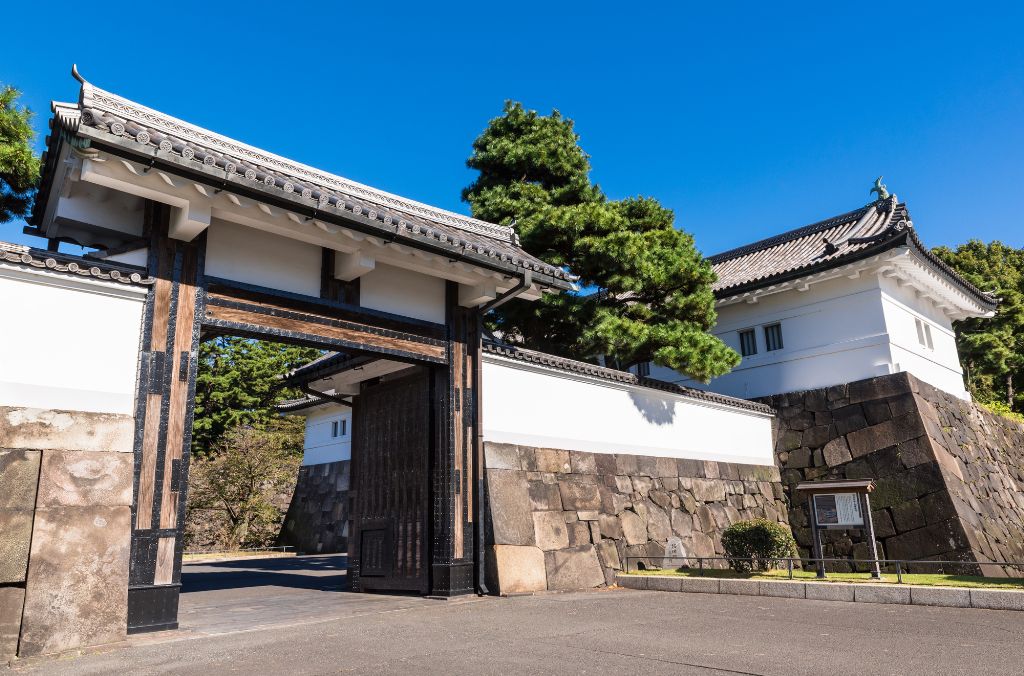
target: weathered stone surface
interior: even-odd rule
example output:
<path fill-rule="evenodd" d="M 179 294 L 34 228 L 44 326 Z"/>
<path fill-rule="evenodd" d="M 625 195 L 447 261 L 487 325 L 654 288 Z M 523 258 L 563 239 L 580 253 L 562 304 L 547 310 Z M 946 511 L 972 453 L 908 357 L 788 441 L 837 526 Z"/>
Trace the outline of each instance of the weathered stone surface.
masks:
<path fill-rule="evenodd" d="M 495 545 L 491 549 L 489 560 L 493 567 L 498 593 L 506 595 L 510 594 L 527 593 L 546 590 L 547 586 L 544 552 L 537 547 L 523 546 Z"/>
<path fill-rule="evenodd" d="M 617 570 L 621 570 L 621 564 L 617 548 L 614 542 L 610 540 L 602 540 L 596 544 L 596 548 L 601 564 L 606 568 Z"/>
<path fill-rule="evenodd" d="M 905 586 L 888 584 L 859 584 L 855 586 L 854 594 L 856 602 L 895 604 L 909 604 L 911 596 L 910 588 Z"/>
<path fill-rule="evenodd" d="M 543 551 L 565 548 L 569 545 L 569 530 L 561 512 L 547 511 L 533 512 L 536 545 Z"/>
<path fill-rule="evenodd" d="M 42 409 L 0 407 L 0 448 L 9 448 L 43 450 L 54 449 L 76 451 L 107 451 L 131 453 L 133 449 L 134 435 L 134 418 L 129 415 L 46 410 Z"/>
<path fill-rule="evenodd" d="M 505 469 L 518 470 L 523 469 L 521 462 L 520 450 L 518 446 L 513 444 L 505 444 L 490 442 L 484 442 L 485 467 L 488 469 Z"/>
<path fill-rule="evenodd" d="M 0 512 L 0 584 L 20 583 L 25 581 L 32 533 L 33 512 L 28 510 L 5 510 Z"/>
<path fill-rule="evenodd" d="M 653 505 L 648 509 L 647 526 L 648 538 L 652 540 L 662 541 L 668 539 L 672 533 L 669 516 L 664 510 L 659 507 Z"/>
<path fill-rule="evenodd" d="M 130 506 L 132 502 L 133 478 L 133 457 L 129 454 L 105 452 L 48 450 L 43 453 L 37 502 L 41 506 Z"/>
<path fill-rule="evenodd" d="M 20 449 L 18 450 L 0 450 L 0 511 L 7 510 L 34 510 L 36 502 L 36 490 L 38 482 L 41 452 Z"/>
<path fill-rule="evenodd" d="M 543 481 L 528 481 L 528 492 L 531 504 L 534 510 L 551 510 L 562 511 L 562 506 L 559 487 L 557 483 L 547 483 Z"/>
<path fill-rule="evenodd" d="M 595 548 L 591 545 L 568 549 L 545 552 L 545 563 L 547 574 L 547 585 L 549 590 L 570 590 L 591 588 L 603 585 L 605 580 Z"/>
<path fill-rule="evenodd" d="M 31 549 L 31 564 L 27 581 L 20 654 L 24 656 L 54 653 L 83 646 L 96 645 L 123 640 L 126 636 L 128 569 L 130 542 L 130 507 L 60 507 L 51 509 L 40 509 L 36 512 Z"/>
<path fill-rule="evenodd" d="M 558 473 L 567 473 L 571 472 L 571 468 L 569 451 L 553 449 L 535 448 L 531 459 L 527 459 L 527 465 L 526 469 L 534 471 Z"/>
<path fill-rule="evenodd" d="M 911 586 L 910 590 L 911 594 L 911 604 L 918 605 L 967 608 L 971 606 L 970 590 L 966 588 L 950 588 L 919 586 Z"/>
<path fill-rule="evenodd" d="M 970 589 L 971 607 L 1000 610 L 1011 610 L 1024 611 L 1024 592 L 1019 591 L 984 589 Z"/>
<path fill-rule="evenodd" d="M 278 540 L 278 545 L 291 545 L 300 553 L 327 553 L 347 551 L 349 520 L 348 516 L 351 460 L 331 462 L 299 467 L 296 485 Z"/>
<path fill-rule="evenodd" d="M 854 584 L 828 583 L 829 582 L 815 583 L 808 582 L 805 586 L 805 598 L 809 600 L 834 601 L 838 601 L 851 602 L 855 601 L 854 590 Z"/>
<path fill-rule="evenodd" d="M 597 484 L 580 483 L 572 478 L 568 478 L 558 484 L 563 508 L 569 510 L 599 510 L 601 506 L 601 497 Z"/>
<path fill-rule="evenodd" d="M 568 537 L 568 541 L 567 546 L 574 547 L 591 543 L 591 531 L 587 522 L 574 521 L 576 522 L 567 523 Z"/>
<path fill-rule="evenodd" d="M 579 474 L 597 474 L 596 456 L 594 453 L 574 451 L 570 452 L 570 460 L 571 472 Z"/>
<path fill-rule="evenodd" d="M 734 579 L 722 579 L 719 583 L 719 593 L 725 594 L 759 596 L 759 582 L 756 580 Z"/>
<path fill-rule="evenodd" d="M 489 500 L 492 506 L 491 517 L 495 545 L 535 545 L 533 512 L 528 490 L 525 472 L 512 470 L 487 470 Z"/>
<path fill-rule="evenodd" d="M 618 516 L 606 514 L 599 514 L 599 526 L 602 537 L 618 540 L 624 538 L 624 534 L 621 522 Z"/>
<path fill-rule="evenodd" d="M 680 584 L 680 591 L 690 593 L 711 593 L 716 594 L 720 592 L 720 581 L 716 578 L 688 577 L 682 577 Z"/>
<path fill-rule="evenodd" d="M 678 592 L 681 591 L 682 578 L 675 576 L 651 576 L 647 583 L 647 589 L 651 591 Z"/>
<path fill-rule="evenodd" d="M 18 587 L 0 587 L 0 664 L 16 655 L 21 624 L 25 589 Z"/>
<path fill-rule="evenodd" d="M 831 467 L 837 466 L 852 460 L 852 455 L 847 445 L 845 437 L 838 437 L 825 444 L 822 451 L 825 464 Z"/>
<path fill-rule="evenodd" d="M 759 595 L 764 596 L 790 598 L 806 598 L 806 583 L 802 582 L 782 581 L 767 581 L 763 580 L 759 582 Z"/>
<path fill-rule="evenodd" d="M 925 517 L 918 500 L 908 502 L 903 503 L 892 508 L 892 517 L 896 530 L 901 533 L 925 526 Z"/>
<path fill-rule="evenodd" d="M 626 510 L 619 515 L 621 525 L 625 540 L 628 545 L 637 545 L 645 543 L 648 539 L 646 522 L 637 514 L 630 510 Z"/>
<path fill-rule="evenodd" d="M 726 495 L 724 482 L 706 479 L 693 479 L 692 488 L 693 498 L 699 502 L 712 502 L 725 500 Z"/>

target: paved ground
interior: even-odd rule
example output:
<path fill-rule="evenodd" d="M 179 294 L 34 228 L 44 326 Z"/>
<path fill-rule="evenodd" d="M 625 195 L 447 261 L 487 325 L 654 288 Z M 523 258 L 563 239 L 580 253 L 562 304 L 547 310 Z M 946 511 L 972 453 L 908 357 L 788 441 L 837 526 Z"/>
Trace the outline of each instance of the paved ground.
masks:
<path fill-rule="evenodd" d="M 338 558 L 320 558 L 208 564 L 188 568 L 194 591 L 182 595 L 182 630 L 133 638 L 130 644 L 81 656 L 16 663 L 15 672 L 30 674 L 325 674 L 348 673 L 397 674 L 661 674 L 1016 674 L 1024 672 L 1024 612 L 839 603 L 767 598 L 613 590 L 504 599 L 492 598 L 447 602 L 408 597 L 362 595 L 339 591 L 345 583 Z M 313 575 L 301 576 L 303 561 L 313 565 Z"/>

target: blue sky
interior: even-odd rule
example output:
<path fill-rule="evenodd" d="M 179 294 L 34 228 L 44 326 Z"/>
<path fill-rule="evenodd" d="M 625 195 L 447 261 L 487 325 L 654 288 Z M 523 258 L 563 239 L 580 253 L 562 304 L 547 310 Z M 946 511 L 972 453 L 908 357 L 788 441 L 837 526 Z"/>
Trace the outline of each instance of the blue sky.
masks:
<path fill-rule="evenodd" d="M 473 177 L 464 164 L 473 139 L 509 98 L 545 112 L 555 107 L 576 121 L 584 149 L 592 155 L 593 177 L 612 198 L 641 194 L 655 196 L 676 212 L 677 225 L 693 233 L 701 250 L 710 254 L 857 207 L 871 200 L 868 191 L 877 174 L 907 203 L 925 243 L 950 245 L 975 237 L 1024 247 L 1024 12 L 1021 4 L 973 3 L 533 3 L 508 3 L 193 3 L 69 4 L 20 2 L 5 9 L 6 36 L 0 47 L 0 80 L 18 85 L 44 131 L 51 99 L 74 100 L 78 87 L 68 73 L 73 62 L 96 85 L 215 131 L 371 185 L 457 211 L 467 211 L 458 194 Z M 42 244 L 22 235 L 20 224 L 0 225 L 0 239 Z"/>

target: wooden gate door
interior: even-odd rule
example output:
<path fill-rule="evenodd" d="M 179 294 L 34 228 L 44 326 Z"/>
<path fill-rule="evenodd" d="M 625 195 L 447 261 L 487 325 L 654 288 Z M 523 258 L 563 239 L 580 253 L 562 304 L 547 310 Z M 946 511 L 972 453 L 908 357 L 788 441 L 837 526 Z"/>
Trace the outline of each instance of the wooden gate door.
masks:
<path fill-rule="evenodd" d="M 414 374 L 388 382 L 364 387 L 355 401 L 353 416 L 352 474 L 354 493 L 352 500 L 353 531 L 350 540 L 349 573 L 353 591 L 382 590 L 399 590 L 425 593 L 429 591 L 430 456 L 431 438 L 430 370 L 422 367 Z"/>

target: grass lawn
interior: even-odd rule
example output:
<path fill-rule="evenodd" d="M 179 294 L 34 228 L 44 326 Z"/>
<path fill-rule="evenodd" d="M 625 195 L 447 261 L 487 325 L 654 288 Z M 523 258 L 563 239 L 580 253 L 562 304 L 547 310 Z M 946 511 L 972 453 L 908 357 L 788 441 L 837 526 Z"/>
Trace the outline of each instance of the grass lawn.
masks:
<path fill-rule="evenodd" d="M 231 551 L 208 553 L 199 552 L 191 553 L 183 553 L 183 562 L 228 559 L 253 558 L 264 558 L 293 557 L 297 554 L 293 552 L 287 552 L 264 550 L 257 551 L 251 550 L 246 550 L 242 551 Z"/>
<path fill-rule="evenodd" d="M 1024 578 L 994 578 L 964 575 L 942 574 L 912 574 L 904 573 L 902 577 L 904 584 L 931 586 L 941 586 L 1016 589 L 1024 590 Z M 774 570 L 761 573 L 742 574 L 728 569 L 704 569 L 703 577 L 733 578 L 738 579 L 788 579 L 788 570 Z M 881 580 L 872 579 L 870 573 L 828 573 L 825 582 L 897 583 L 897 576 L 893 573 L 884 573 Z M 638 575 L 669 575 L 689 577 L 697 577 L 701 574 L 697 569 L 681 568 L 674 570 L 642 570 L 628 573 Z M 816 581 L 816 573 L 812 570 L 793 570 L 793 579 Z"/>

